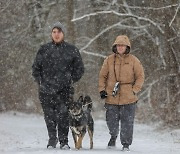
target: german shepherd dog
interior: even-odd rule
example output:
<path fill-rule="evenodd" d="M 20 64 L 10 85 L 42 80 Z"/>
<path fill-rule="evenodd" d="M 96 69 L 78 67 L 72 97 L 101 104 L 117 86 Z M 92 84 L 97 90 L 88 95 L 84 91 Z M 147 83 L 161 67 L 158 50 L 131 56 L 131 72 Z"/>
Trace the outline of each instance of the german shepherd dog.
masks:
<path fill-rule="evenodd" d="M 85 135 L 87 130 L 90 138 L 90 149 L 94 148 L 93 147 L 93 138 L 94 126 L 94 122 L 91 114 L 92 106 L 92 101 L 90 97 L 89 96 L 85 96 L 83 99 L 83 96 L 80 96 L 78 100 L 71 103 L 70 104 L 69 108 L 70 120 L 70 128 L 72 132 L 72 135 L 74 140 L 75 148 L 79 150 L 81 147 L 82 149 L 82 141 Z"/>

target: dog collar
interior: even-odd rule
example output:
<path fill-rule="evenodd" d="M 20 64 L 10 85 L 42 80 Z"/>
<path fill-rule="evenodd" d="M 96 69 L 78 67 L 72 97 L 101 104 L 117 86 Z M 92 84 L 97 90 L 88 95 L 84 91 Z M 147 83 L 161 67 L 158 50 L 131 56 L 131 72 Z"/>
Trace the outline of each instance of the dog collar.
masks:
<path fill-rule="evenodd" d="M 72 115 L 72 114 L 70 115 L 76 119 L 80 118 L 84 115 L 83 114 L 82 112 L 76 115 Z"/>

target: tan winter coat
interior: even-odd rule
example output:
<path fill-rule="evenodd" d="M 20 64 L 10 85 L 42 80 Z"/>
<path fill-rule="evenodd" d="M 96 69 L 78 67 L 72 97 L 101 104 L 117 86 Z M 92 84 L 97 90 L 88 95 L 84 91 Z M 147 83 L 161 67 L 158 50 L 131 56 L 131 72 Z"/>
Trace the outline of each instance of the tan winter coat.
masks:
<path fill-rule="evenodd" d="M 113 53 L 105 59 L 99 74 L 99 92 L 105 90 L 108 94 L 107 98 L 106 99 L 106 103 L 111 104 L 120 105 L 133 103 L 137 101 L 138 99 L 136 94 L 140 91 L 144 82 L 144 72 L 143 67 L 138 59 L 134 56 L 128 53 L 123 55 L 122 57 L 118 54 Z M 122 35 L 117 37 L 113 46 L 118 45 L 116 44 L 126 45 L 130 47 L 131 47 L 130 44 L 129 40 L 127 36 Z M 112 95 L 113 89 L 116 82 L 116 79 L 120 82 L 120 89 L 118 93 L 115 97 L 113 96 Z M 114 59 L 115 61 L 115 67 L 116 77 L 117 78 L 115 78 L 114 67 Z"/>

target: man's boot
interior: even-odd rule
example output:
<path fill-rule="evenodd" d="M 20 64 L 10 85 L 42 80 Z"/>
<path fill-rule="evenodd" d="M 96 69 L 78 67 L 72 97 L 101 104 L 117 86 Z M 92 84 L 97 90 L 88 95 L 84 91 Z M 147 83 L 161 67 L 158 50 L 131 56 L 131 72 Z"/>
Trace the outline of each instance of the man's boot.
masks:
<path fill-rule="evenodd" d="M 49 139 L 48 143 L 47 148 L 51 147 L 52 148 L 56 148 L 57 142 L 58 144 L 58 139 L 57 138 L 55 139 Z"/>
<path fill-rule="evenodd" d="M 116 143 L 117 136 L 111 136 L 111 137 L 108 143 L 108 147 L 111 148 L 115 147 Z"/>
<path fill-rule="evenodd" d="M 122 150 L 120 151 L 130 151 L 129 146 L 128 144 L 123 144 Z"/>

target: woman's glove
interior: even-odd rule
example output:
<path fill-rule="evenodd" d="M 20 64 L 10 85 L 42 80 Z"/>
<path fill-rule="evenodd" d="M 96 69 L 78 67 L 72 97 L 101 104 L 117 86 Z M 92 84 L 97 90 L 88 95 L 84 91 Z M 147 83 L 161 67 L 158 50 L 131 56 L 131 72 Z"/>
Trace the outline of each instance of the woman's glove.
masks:
<path fill-rule="evenodd" d="M 103 99 L 107 98 L 107 92 L 103 90 L 103 91 L 100 92 L 100 96 L 102 100 Z"/>

